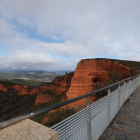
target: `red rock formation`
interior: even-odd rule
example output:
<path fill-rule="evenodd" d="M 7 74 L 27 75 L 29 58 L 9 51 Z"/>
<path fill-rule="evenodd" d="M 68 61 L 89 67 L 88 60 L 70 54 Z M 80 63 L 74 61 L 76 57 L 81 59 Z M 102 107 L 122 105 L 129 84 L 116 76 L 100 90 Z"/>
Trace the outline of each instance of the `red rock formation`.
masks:
<path fill-rule="evenodd" d="M 109 73 L 112 72 L 112 73 L 117 72 L 122 73 L 122 77 L 125 78 L 132 76 L 132 74 L 134 73 L 130 72 L 130 68 L 122 65 L 117 62 L 113 62 L 105 59 L 100 60 L 92 59 L 90 60 L 82 60 L 79 62 L 72 78 L 70 87 L 67 93 L 66 92 L 66 97 L 67 99 L 71 99 L 82 95 L 88 93 L 92 91 L 92 86 L 90 85 L 96 84 L 97 81 L 105 83 L 106 80 L 108 80 Z M 85 100 L 82 100 L 77 103 L 85 105 Z M 96 98 L 94 98 L 90 100 L 94 100 Z"/>
<path fill-rule="evenodd" d="M 4 86 L 5 85 L 0 84 L 0 90 L 4 92 L 7 92 L 8 89 Z"/>
<path fill-rule="evenodd" d="M 30 95 L 32 95 L 39 92 L 41 90 L 39 88 L 35 88 L 30 91 Z"/>
<path fill-rule="evenodd" d="M 47 103 L 48 101 L 52 101 L 51 97 L 48 95 L 43 94 L 39 92 L 37 95 L 36 102 L 35 100 L 35 105 L 36 105 L 40 103 Z"/>
<path fill-rule="evenodd" d="M 66 75 L 64 76 L 58 77 L 54 79 L 54 81 L 49 84 L 51 85 L 47 85 L 39 88 L 39 92 L 40 91 L 46 92 L 47 95 L 47 91 L 48 93 L 50 89 L 51 91 L 57 93 L 57 95 L 63 94 L 62 93 L 67 91 L 69 88 L 71 81 L 72 75 Z M 36 100 L 35 105 L 38 105 L 40 103 L 45 103 L 49 100 L 47 99 L 50 99 L 52 103 L 53 99 L 51 99 L 47 96 L 43 95 L 43 93 L 41 93 L 38 95 L 37 96 Z"/>
<path fill-rule="evenodd" d="M 48 118 L 47 115 L 46 115 L 41 123 L 41 124 L 45 124 L 43 123 L 48 122 Z"/>
<path fill-rule="evenodd" d="M 24 95 L 29 94 L 28 90 L 28 86 L 26 85 L 6 85 L 0 84 L 0 90 L 4 92 L 8 92 L 9 89 L 14 89 L 14 93 L 16 91 L 18 91 L 18 95 Z"/>

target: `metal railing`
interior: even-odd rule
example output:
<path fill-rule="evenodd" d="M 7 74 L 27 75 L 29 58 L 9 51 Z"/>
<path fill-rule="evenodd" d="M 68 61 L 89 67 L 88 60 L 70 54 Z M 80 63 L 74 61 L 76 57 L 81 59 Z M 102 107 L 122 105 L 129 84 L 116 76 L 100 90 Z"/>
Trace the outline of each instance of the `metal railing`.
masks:
<path fill-rule="evenodd" d="M 97 140 L 112 120 L 123 104 L 138 86 L 140 83 L 140 77 L 138 76 L 134 76 L 123 80 L 116 83 L 100 89 L 86 94 L 66 101 L 47 107 L 27 114 L 8 120 L 4 122 L 0 123 L 0 127 L 1 129 L 18 122 L 25 119 L 32 118 L 33 118 L 41 114 L 46 113 L 53 110 L 58 108 L 80 100 L 86 98 L 86 107 L 69 117 L 51 127 L 53 129 L 59 132 L 60 138 L 60 140 Z M 91 104 L 90 105 L 89 96 L 93 95 L 96 93 L 97 94 L 102 91 L 108 89 L 108 95 L 105 96 L 99 100 Z M 110 88 L 117 85 L 119 85 L 117 89 L 111 92 Z M 121 83 L 124 83 L 121 87 L 120 85 Z M 130 81 L 126 83 L 124 82 L 129 80 Z"/>

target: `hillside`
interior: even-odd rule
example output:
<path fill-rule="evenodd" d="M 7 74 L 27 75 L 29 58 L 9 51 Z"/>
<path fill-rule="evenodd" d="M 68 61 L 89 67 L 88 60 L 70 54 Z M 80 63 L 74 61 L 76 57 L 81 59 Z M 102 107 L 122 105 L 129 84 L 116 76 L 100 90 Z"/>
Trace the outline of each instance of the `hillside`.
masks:
<path fill-rule="evenodd" d="M 63 97 L 66 93 L 69 88 L 73 74 L 74 73 L 70 73 L 64 76 L 60 76 L 54 79 L 52 82 L 45 84 L 45 86 L 37 87 L 29 85 L 16 84 L 8 81 L 1 81 L 0 84 L 0 122 L 26 113 L 32 111 L 36 111 L 34 110 L 39 109 L 45 107 L 61 102 Z"/>
<path fill-rule="evenodd" d="M 140 62 L 120 60 L 106 59 L 102 58 L 99 58 L 95 59 L 82 59 L 77 65 L 75 72 L 72 72 L 65 75 L 56 77 L 52 82 L 48 83 L 43 83 L 43 85 L 38 86 L 34 86 L 24 83 L 24 85 L 23 85 L 20 80 L 20 84 L 15 84 L 15 82 L 0 82 L 0 121 L 3 121 L 6 116 L 7 116 L 6 120 L 7 119 L 32 111 L 58 103 L 64 100 L 67 100 L 87 93 L 102 87 L 113 83 L 131 76 L 135 74 L 134 73 L 133 68 L 136 67 L 140 66 Z M 72 107 L 81 106 L 85 105 L 85 99 L 68 106 L 68 107 Z M 90 100 L 92 102 L 105 95 L 106 95 L 106 92 L 96 95 L 91 97 Z M 47 122 L 49 117 L 47 115 L 43 121 L 43 122 Z M 69 109 L 69 112 L 73 111 L 73 109 L 70 111 Z M 63 119 L 65 118 L 64 116 Z M 41 119 L 40 122 L 42 121 Z"/>

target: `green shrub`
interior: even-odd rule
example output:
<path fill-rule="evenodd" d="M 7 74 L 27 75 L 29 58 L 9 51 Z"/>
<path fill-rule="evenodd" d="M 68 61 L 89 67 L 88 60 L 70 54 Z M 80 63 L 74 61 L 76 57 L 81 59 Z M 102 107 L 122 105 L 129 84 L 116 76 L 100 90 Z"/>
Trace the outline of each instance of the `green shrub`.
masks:
<path fill-rule="evenodd" d="M 48 122 L 45 122 L 44 125 L 48 127 L 50 127 L 63 120 L 75 113 L 74 108 L 68 108 L 66 109 L 58 109 L 53 112 L 47 114 L 48 120 Z"/>

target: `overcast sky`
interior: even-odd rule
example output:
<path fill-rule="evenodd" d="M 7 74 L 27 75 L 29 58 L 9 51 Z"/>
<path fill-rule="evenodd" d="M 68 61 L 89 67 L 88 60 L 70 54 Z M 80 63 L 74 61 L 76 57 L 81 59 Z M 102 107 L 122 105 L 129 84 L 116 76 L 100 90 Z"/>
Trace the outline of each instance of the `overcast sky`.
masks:
<path fill-rule="evenodd" d="M 122 59 L 140 61 L 140 0 L 0 0 L 0 70 L 16 70 L 20 69 L 45 70 L 51 71 L 60 70 L 74 70 L 79 61 L 84 58 L 105 58 Z"/>

